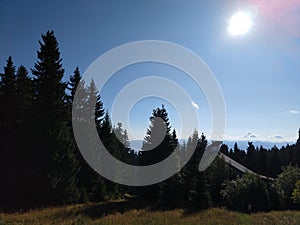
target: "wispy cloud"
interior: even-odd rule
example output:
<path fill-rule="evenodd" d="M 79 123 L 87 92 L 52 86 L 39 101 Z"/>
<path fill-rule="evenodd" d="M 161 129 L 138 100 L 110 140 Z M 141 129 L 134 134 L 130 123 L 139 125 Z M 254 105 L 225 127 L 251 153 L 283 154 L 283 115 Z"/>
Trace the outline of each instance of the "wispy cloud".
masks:
<path fill-rule="evenodd" d="M 198 104 L 193 101 L 191 103 L 193 107 L 197 109 L 198 111 L 199 109 L 199 108 Z"/>
<path fill-rule="evenodd" d="M 290 110 L 290 113 L 295 114 L 299 114 L 299 111 L 297 110 Z"/>

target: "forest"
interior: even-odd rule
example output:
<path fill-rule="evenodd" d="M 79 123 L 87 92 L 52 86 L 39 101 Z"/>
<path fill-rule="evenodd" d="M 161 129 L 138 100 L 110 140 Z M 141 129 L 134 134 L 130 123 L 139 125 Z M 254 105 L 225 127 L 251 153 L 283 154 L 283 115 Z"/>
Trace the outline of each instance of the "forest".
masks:
<path fill-rule="evenodd" d="M 72 109 L 74 105 L 79 108 L 93 113 L 96 126 L 100 138 L 105 146 L 115 158 L 132 165 L 149 165 L 164 159 L 172 153 L 179 142 L 176 132 L 171 126 L 167 110 L 163 104 L 148 114 L 150 125 L 146 132 L 142 149 L 138 153 L 131 149 L 127 132 L 120 123 L 112 124 L 109 112 L 104 107 L 101 97 L 93 79 L 89 85 L 81 83 L 81 72 L 77 66 L 66 81 L 58 42 L 53 31 L 47 31 L 41 38 L 34 67 L 29 69 L 21 65 L 15 66 L 12 56 L 8 56 L 4 69 L 0 74 L 0 139 L 1 143 L 0 154 L 0 209 L 9 210 L 27 209 L 87 202 L 97 202 L 123 198 L 133 198 L 160 208 L 184 208 L 192 210 L 200 210 L 212 207 L 225 207 L 229 209 L 246 212 L 250 203 L 253 211 L 264 211 L 288 209 L 298 209 L 300 205 L 300 133 L 296 143 L 279 148 L 275 146 L 268 150 L 261 146 L 255 146 L 249 141 L 247 149 L 240 149 L 236 143 L 233 149 L 224 144 L 220 147 L 221 152 L 253 171 L 274 179 L 270 181 L 248 173 L 243 174 L 233 168 L 222 159 L 217 157 L 207 170 L 200 172 L 198 166 L 204 151 L 208 144 L 205 134 L 194 131 L 185 143 L 180 146 L 180 157 L 193 150 L 191 146 L 196 146 L 194 153 L 182 170 L 170 178 L 157 184 L 141 187 L 134 187 L 117 184 L 102 177 L 89 166 L 81 155 L 73 135 L 72 124 Z M 151 151 L 142 151 L 153 144 L 156 117 L 162 118 L 167 128 L 167 133 L 162 143 Z M 83 102 L 73 102 L 75 92 L 78 87 L 84 95 Z M 96 105 L 90 104 L 96 100 Z M 122 137 L 122 142 L 116 137 Z"/>

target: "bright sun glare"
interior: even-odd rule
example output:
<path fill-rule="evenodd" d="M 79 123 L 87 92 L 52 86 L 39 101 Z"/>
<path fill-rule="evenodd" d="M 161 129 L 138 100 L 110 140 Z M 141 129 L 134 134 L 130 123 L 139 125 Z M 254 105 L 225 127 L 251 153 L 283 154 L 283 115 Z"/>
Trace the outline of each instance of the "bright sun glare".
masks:
<path fill-rule="evenodd" d="M 251 14 L 243 11 L 239 11 L 230 18 L 229 23 L 228 30 L 230 35 L 234 36 L 238 35 L 242 35 L 248 32 L 252 26 L 253 22 L 252 21 Z"/>

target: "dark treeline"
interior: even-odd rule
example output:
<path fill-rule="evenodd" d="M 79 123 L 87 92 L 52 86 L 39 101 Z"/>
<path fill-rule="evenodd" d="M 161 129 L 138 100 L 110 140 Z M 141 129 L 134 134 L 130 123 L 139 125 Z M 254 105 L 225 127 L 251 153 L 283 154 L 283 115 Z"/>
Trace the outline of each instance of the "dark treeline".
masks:
<path fill-rule="evenodd" d="M 127 133 L 120 123 L 113 125 L 110 120 L 110 116 L 104 107 L 99 93 L 93 80 L 88 84 L 80 83 L 81 75 L 78 66 L 67 82 L 63 81 L 64 73 L 58 43 L 53 31 L 48 31 L 39 42 L 40 48 L 37 53 L 37 61 L 29 72 L 24 66 L 15 67 L 12 57 L 8 56 L 0 81 L 0 177 L 1 181 L 0 190 L 0 208 L 11 209 L 28 208 L 98 201 L 120 198 L 129 195 L 142 201 L 151 203 L 159 207 L 185 207 L 191 209 L 202 209 L 212 206 L 226 206 L 231 209 L 244 211 L 251 204 L 254 211 L 277 209 L 295 208 L 300 200 L 300 185 L 295 185 L 300 178 L 300 169 L 296 166 L 300 164 L 300 138 L 295 144 L 286 146 L 279 149 L 275 146 L 271 149 L 257 148 L 251 142 L 245 152 L 236 145 L 231 150 L 224 144 L 221 148 L 222 152 L 255 172 L 275 178 L 274 182 L 264 181 L 255 175 L 247 174 L 241 174 L 232 168 L 221 158 L 216 158 L 206 171 L 198 172 L 198 166 L 202 155 L 208 144 L 206 138 L 203 134 L 199 136 L 197 130 L 190 136 L 186 143 L 180 146 L 180 157 L 184 157 L 190 151 L 196 149 L 188 163 L 184 166 L 182 170 L 167 180 L 157 184 L 143 187 L 132 187 L 116 184 L 98 175 L 85 161 L 79 151 L 73 135 L 72 124 L 72 106 L 84 112 L 92 112 L 99 136 L 110 153 L 121 161 L 134 165 L 149 165 L 162 160 L 169 156 L 179 144 L 175 130 L 171 127 L 167 111 L 164 106 L 154 109 L 150 118 L 150 124 L 145 137 L 142 150 L 150 149 L 154 142 L 160 122 L 166 124 L 166 135 L 160 145 L 150 151 L 142 151 L 135 153 L 130 147 Z M 75 102 L 74 97 L 77 87 L 83 95 L 79 102 Z M 158 116 L 162 120 L 155 120 Z M 90 104 L 96 101 L 96 105 Z M 74 118 L 79 120 L 83 118 Z"/>
<path fill-rule="evenodd" d="M 239 149 L 237 143 L 235 143 L 233 149 L 228 149 L 228 146 L 225 145 L 221 146 L 221 151 L 226 155 L 245 166 L 251 170 L 255 172 L 265 176 L 274 178 L 281 172 L 282 166 L 286 166 L 290 164 L 296 165 L 300 165 L 300 155 L 299 151 L 300 139 L 298 139 L 297 143 L 293 145 L 288 144 L 279 149 L 275 144 L 271 149 L 267 149 L 262 146 L 258 147 L 259 146 L 254 146 L 252 142 L 248 142 L 248 146 L 246 150 Z M 300 129 L 299 131 L 299 138 L 300 136 Z"/>

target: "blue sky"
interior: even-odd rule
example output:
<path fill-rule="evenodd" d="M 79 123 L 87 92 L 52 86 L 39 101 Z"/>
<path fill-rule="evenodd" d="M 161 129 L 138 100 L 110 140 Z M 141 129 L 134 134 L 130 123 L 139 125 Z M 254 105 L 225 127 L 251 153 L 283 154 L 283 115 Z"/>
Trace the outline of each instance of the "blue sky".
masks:
<path fill-rule="evenodd" d="M 40 36 L 48 30 L 53 29 L 58 39 L 65 69 L 65 79 L 69 78 L 77 64 L 83 73 L 93 61 L 110 49 L 129 42 L 143 40 L 162 40 L 176 43 L 190 49 L 204 60 L 216 76 L 224 95 L 226 106 L 226 139 L 239 139 L 248 138 L 278 141 L 292 141 L 296 139 L 300 123 L 300 102 L 299 98 L 300 72 L 300 0 L 283 1 L 277 0 L 272 1 L 264 0 L 184 1 L 180 0 L 124 1 L 27 1 L 1 0 L 0 5 L 0 65 L 4 66 L 8 56 L 12 55 L 16 65 L 24 64 L 28 70 L 33 67 L 39 45 Z M 211 118 L 209 106 L 203 93 L 184 73 L 174 68 L 157 63 L 142 63 L 124 68 L 115 74 L 104 87 L 101 93 L 105 107 L 110 110 L 115 97 L 126 84 L 144 76 L 161 76 L 177 83 L 188 92 L 194 102 L 199 106 L 197 110 L 200 120 L 199 130 L 209 135 L 211 127 Z M 173 127 L 181 133 L 182 127 L 179 114 L 171 104 L 165 100 L 157 98 L 147 98 L 137 103 L 131 111 L 129 122 L 134 135 L 130 138 L 140 139 L 144 136 L 152 109 L 165 103 Z M 237 11 L 251 11 L 253 18 L 253 25 L 247 34 L 232 37 L 228 32 L 228 21 Z M 180 137 L 185 138 L 190 134 L 184 133 Z"/>

